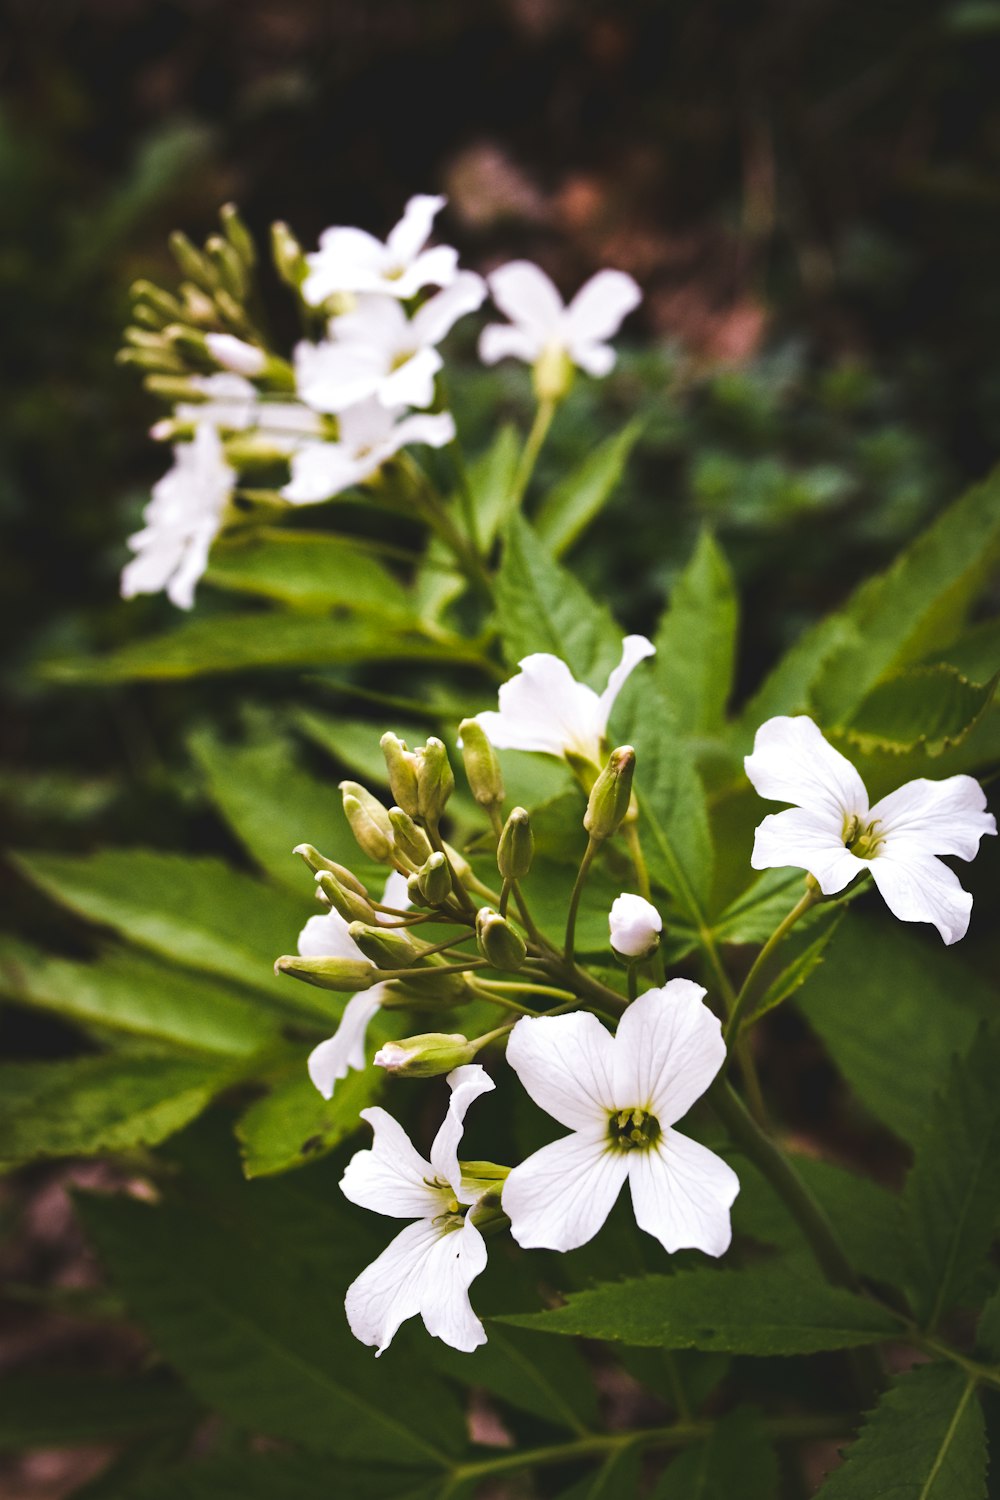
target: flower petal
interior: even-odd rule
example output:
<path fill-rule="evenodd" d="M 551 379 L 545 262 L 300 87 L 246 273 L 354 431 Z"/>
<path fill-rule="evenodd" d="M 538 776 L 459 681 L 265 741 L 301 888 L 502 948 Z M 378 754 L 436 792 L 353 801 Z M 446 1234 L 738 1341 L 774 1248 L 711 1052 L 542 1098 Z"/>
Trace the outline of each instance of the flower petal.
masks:
<path fill-rule="evenodd" d="M 534 1102 L 559 1122 L 573 1130 L 598 1128 L 606 1134 L 608 1116 L 615 1106 L 612 1078 L 614 1039 L 598 1019 L 587 1011 L 556 1017 L 521 1018 L 514 1027 L 507 1042 L 507 1061 Z"/>
<path fill-rule="evenodd" d="M 807 716 L 785 717 L 771 718 L 756 731 L 753 753 L 744 760 L 747 776 L 763 798 L 791 803 L 841 820 L 850 815 L 867 816 L 868 796 L 862 780 L 853 765 L 828 743 L 812 719 Z"/>
<path fill-rule="evenodd" d="M 363 960 L 365 956 L 349 934 L 347 921 L 333 908 L 308 919 L 298 938 L 298 953 L 304 957 L 336 957 L 354 960 Z"/>
<path fill-rule="evenodd" d="M 392 908 L 397 911 L 405 911 L 411 907 L 407 877 L 395 870 L 388 875 L 382 894 L 381 904 Z M 395 919 L 390 914 L 376 913 L 377 920 L 382 923 L 392 923 Z"/>
<path fill-rule="evenodd" d="M 485 364 L 492 365 L 507 357 L 517 358 L 532 365 L 541 353 L 543 345 L 539 337 L 523 327 L 512 325 L 490 324 L 481 333 L 478 346 L 479 359 Z"/>
<path fill-rule="evenodd" d="M 376 1346 L 379 1355 L 388 1346 L 402 1322 L 421 1312 L 429 1332 L 466 1353 L 486 1341 L 486 1335 L 468 1300 L 468 1287 L 486 1266 L 486 1246 L 474 1226 L 425 1219 L 404 1228 L 374 1262 L 350 1285 L 345 1300 L 345 1311 L 353 1334 L 363 1343 Z"/>
<path fill-rule="evenodd" d="M 664 1129 L 682 1117 L 707 1088 L 724 1061 L 726 1051 L 719 1020 L 703 1002 L 704 988 L 686 979 L 673 979 L 661 988 L 646 991 L 628 1007 L 620 1020 L 614 1042 L 613 1069 L 614 1104 L 617 1109 L 640 1107 L 654 1114 Z"/>
<path fill-rule="evenodd" d="M 494 747 L 544 752 L 561 757 L 569 749 L 596 762 L 600 756 L 599 744 L 603 727 L 599 723 L 601 709 L 597 695 L 587 685 L 577 682 L 564 661 L 549 653 L 535 653 L 521 660 L 518 673 L 498 689 L 499 712 L 480 713 L 477 718 Z"/>
<path fill-rule="evenodd" d="M 870 862 L 872 877 L 891 912 L 900 920 L 929 922 L 935 926 L 946 944 L 950 945 L 962 938 L 968 929 L 973 901 L 972 895 L 965 891 L 954 871 L 934 857 L 906 852 L 904 857 L 897 857 L 886 844 Z"/>
<path fill-rule="evenodd" d="M 292 504 L 316 504 L 331 498 L 358 483 L 364 477 L 363 468 L 342 443 L 305 443 L 290 457 L 291 479 L 280 491 L 282 497 Z"/>
<path fill-rule="evenodd" d="M 335 293 L 354 291 L 360 272 L 362 283 L 377 273 L 384 256 L 384 247 L 374 236 L 357 227 L 339 226 L 323 231 L 319 238 L 320 251 L 305 256 L 308 272 L 302 286 L 303 299 L 312 306 L 317 306 Z"/>
<path fill-rule="evenodd" d="M 653 1150 L 628 1154 L 630 1188 L 636 1221 L 640 1228 L 657 1238 L 669 1254 L 684 1249 L 698 1249 L 711 1256 L 721 1256 L 731 1243 L 730 1208 L 741 1187 L 736 1173 L 722 1159 L 702 1145 L 670 1129 Z"/>
<path fill-rule="evenodd" d="M 433 296 L 418 309 L 412 320 L 412 331 L 415 342 L 420 346 L 435 345 L 442 340 L 461 317 L 478 309 L 486 297 L 486 284 L 478 274 L 464 270 L 458 274 L 453 282 Z"/>
<path fill-rule="evenodd" d="M 378 399 L 388 406 L 407 405 L 422 408 L 428 406 L 434 399 L 434 379 L 444 362 L 436 349 L 422 347 L 382 379 L 377 389 Z"/>
<path fill-rule="evenodd" d="M 470 1104 L 482 1094 L 493 1090 L 496 1086 L 483 1067 L 477 1064 L 468 1064 L 454 1069 L 446 1078 L 452 1091 L 447 1114 L 436 1135 L 430 1151 L 430 1159 L 436 1175 L 450 1183 L 459 1202 L 473 1202 L 478 1195 L 463 1194 L 461 1169 L 458 1160 L 458 1147 L 464 1131 L 464 1119 Z"/>
<path fill-rule="evenodd" d="M 977 855 L 980 837 L 997 832 L 995 817 L 986 811 L 986 796 L 977 780 L 967 775 L 957 775 L 938 781 L 921 778 L 911 781 L 879 801 L 871 810 L 871 819 L 879 821 L 886 836 L 885 849 L 895 855 L 904 848 L 916 854 L 929 855 L 953 854 L 970 861 Z"/>
<path fill-rule="evenodd" d="M 556 288 L 550 279 L 536 264 L 521 260 L 509 263 L 495 271 L 487 278 L 493 303 L 513 322 L 538 338 L 542 344 L 547 343 L 560 326 L 565 307 Z"/>
<path fill-rule="evenodd" d="M 502 1204 L 511 1221 L 511 1235 L 523 1248 L 547 1248 L 562 1251 L 572 1250 L 589 1241 L 603 1225 L 616 1200 L 628 1172 L 628 1153 L 611 1149 L 606 1130 L 591 1129 L 575 1133 L 547 1145 L 512 1170 L 503 1185 Z"/>
<path fill-rule="evenodd" d="M 656 647 L 646 637 L 639 635 L 629 635 L 623 639 L 621 662 L 611 671 L 605 691 L 600 695 L 598 720 L 602 738 L 606 729 L 612 708 L 624 684 L 640 661 L 656 654 Z"/>
<path fill-rule="evenodd" d="M 382 284 L 382 291 L 407 301 L 423 288 L 429 286 L 445 287 L 451 284 L 458 274 L 458 252 L 452 247 L 438 245 L 419 254 L 403 272 L 392 279 L 385 279 Z"/>
<path fill-rule="evenodd" d="M 575 342 L 571 349 L 572 362 L 594 378 L 603 378 L 609 374 L 616 364 L 616 353 L 610 345 L 593 342 Z"/>
<path fill-rule="evenodd" d="M 318 412 L 337 413 L 364 401 L 374 393 L 390 362 L 377 346 L 359 342 L 341 344 L 329 341 L 318 344 L 300 342 L 296 347 L 294 355 L 297 388 L 302 401 Z"/>
<path fill-rule="evenodd" d="M 334 1035 L 318 1045 L 310 1054 L 307 1063 L 308 1073 L 313 1084 L 325 1099 L 331 1099 L 337 1081 L 345 1077 L 350 1070 L 362 1070 L 366 1065 L 365 1046 L 367 1028 L 380 1006 L 384 985 L 376 985 L 351 997 L 345 1006 L 340 1025 Z"/>
<path fill-rule="evenodd" d="M 859 874 L 869 867 L 867 862 L 854 855 L 843 843 L 843 822 L 841 817 L 826 810 L 814 812 L 799 808 L 789 808 L 779 813 L 766 816 L 756 830 L 751 865 L 755 869 L 794 867 L 806 870 L 814 876 L 825 895 L 832 895 L 842 890 Z"/>
<path fill-rule="evenodd" d="M 416 1151 L 401 1125 L 381 1107 L 371 1107 L 360 1112 L 360 1117 L 370 1123 L 374 1132 L 373 1147 L 356 1152 L 348 1164 L 340 1183 L 341 1190 L 351 1202 L 382 1215 L 404 1218 L 433 1218 L 445 1211 L 446 1201 L 441 1189 L 433 1186 L 433 1168 Z"/>
<path fill-rule="evenodd" d="M 570 330 L 572 349 L 578 340 L 584 343 L 601 342 L 616 335 L 625 318 L 642 301 L 642 292 L 632 277 L 621 271 L 605 269 L 596 273 L 575 295 L 568 307 L 566 321 Z"/>
<path fill-rule="evenodd" d="M 405 205 L 403 216 L 387 237 L 386 246 L 394 260 L 401 265 L 409 264 L 422 249 L 430 235 L 434 219 L 446 203 L 446 198 L 439 196 L 420 194 L 411 197 Z"/>

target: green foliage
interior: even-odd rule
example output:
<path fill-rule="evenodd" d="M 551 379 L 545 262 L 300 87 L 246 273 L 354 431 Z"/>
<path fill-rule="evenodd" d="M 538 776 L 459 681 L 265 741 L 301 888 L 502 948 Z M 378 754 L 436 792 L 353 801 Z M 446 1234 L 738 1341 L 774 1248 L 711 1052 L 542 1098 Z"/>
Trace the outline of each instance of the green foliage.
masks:
<path fill-rule="evenodd" d="M 854 712 L 843 734 L 848 743 L 866 753 L 873 751 L 907 751 L 921 746 L 932 758 L 963 742 L 975 726 L 994 696 L 1000 673 L 993 675 L 987 683 L 972 683 L 947 663 L 911 668 L 878 684 Z"/>
<path fill-rule="evenodd" d="M 692 1270 L 598 1286 L 592 1290 L 571 1294 L 564 1307 L 539 1313 L 507 1316 L 503 1321 L 548 1332 L 617 1341 L 649 1347 L 686 1348 L 760 1355 L 787 1355 L 856 1347 L 890 1337 L 896 1326 L 891 1316 L 871 1303 L 791 1267 L 766 1265 L 743 1270 Z"/>
<path fill-rule="evenodd" d="M 732 689 L 738 630 L 738 607 L 733 578 L 725 558 L 709 532 L 703 532 L 689 564 L 672 589 L 669 605 L 655 634 L 657 678 L 668 706 L 673 710 L 680 733 L 694 737 L 717 734 L 723 729 L 726 705 Z"/>
<path fill-rule="evenodd" d="M 260 528 L 224 541 L 214 549 L 206 580 L 223 590 L 261 596 L 298 609 L 322 613 L 338 607 L 400 623 L 413 624 L 418 614 L 405 588 L 377 559 L 371 547 L 352 538 L 320 532 L 286 531 L 276 528 Z"/>
<path fill-rule="evenodd" d="M 847 1451 L 843 1467 L 835 1472 L 820 1489 L 821 1500 L 869 1500 L 882 1495 L 905 1500 L 984 1500 L 986 1493 L 986 1442 L 982 1415 L 975 1393 L 975 1384 L 957 1367 L 932 1364 L 897 1378 L 867 1421 L 857 1441 Z"/>
<path fill-rule="evenodd" d="M 100 1375 L 91 1370 L 85 1375 L 8 1376 L 0 1380 L 0 1450 L 40 1447 L 49 1448 L 140 1437 L 190 1427 L 202 1416 L 201 1408 L 181 1386 L 158 1375 L 127 1379 Z"/>
<path fill-rule="evenodd" d="M 749 1410 L 740 1410 L 722 1418 L 715 1426 L 708 1440 L 677 1457 L 670 1465 L 652 1492 L 652 1500 L 730 1500 L 738 1494 L 742 1500 L 773 1500 L 777 1492 L 778 1470 L 776 1455 L 764 1432 L 758 1414 Z"/>
<path fill-rule="evenodd" d="M 533 518 L 535 532 L 554 557 L 559 557 L 571 547 L 610 499 L 621 481 L 624 468 L 641 432 L 641 422 L 633 421 L 618 433 L 599 444 L 543 498 Z"/>
<path fill-rule="evenodd" d="M 775 1008 L 797 991 L 824 960 L 827 947 L 843 919 L 844 908 L 821 911 L 822 920 L 804 928 L 779 950 L 782 967 L 749 1009 L 748 1022 L 758 1018 Z"/>
<path fill-rule="evenodd" d="M 579 1350 L 567 1341 L 547 1338 L 543 1334 L 492 1324 L 487 1343 L 470 1354 L 460 1353 L 435 1340 L 430 1357 L 433 1368 L 465 1385 L 481 1386 L 513 1407 L 577 1434 L 585 1433 L 597 1420 L 596 1394 L 588 1368 Z"/>
<path fill-rule="evenodd" d="M 635 1445 L 621 1444 L 610 1451 L 596 1470 L 569 1489 L 561 1493 L 557 1500 L 632 1500 L 638 1491 L 641 1480 L 641 1454 Z"/>
<path fill-rule="evenodd" d="M 375 1068 L 351 1073 L 337 1084 L 332 1100 L 324 1100 L 306 1074 L 303 1057 L 299 1056 L 286 1073 L 274 1080 L 267 1093 L 242 1114 L 236 1128 L 246 1177 L 253 1178 L 280 1173 L 305 1165 L 330 1151 L 361 1128 L 360 1110 L 378 1101 L 384 1076 Z"/>
<path fill-rule="evenodd" d="M 921 1326 L 933 1330 L 951 1307 L 977 1291 L 977 1279 L 995 1233 L 997 1200 L 1000 1195 L 1000 1092 L 996 1086 L 1000 1057 L 1000 1037 L 981 1025 L 966 1056 L 953 1063 L 946 1089 L 935 1100 L 916 1146 L 914 1163 L 903 1194 L 903 1239 L 915 1313 Z"/>

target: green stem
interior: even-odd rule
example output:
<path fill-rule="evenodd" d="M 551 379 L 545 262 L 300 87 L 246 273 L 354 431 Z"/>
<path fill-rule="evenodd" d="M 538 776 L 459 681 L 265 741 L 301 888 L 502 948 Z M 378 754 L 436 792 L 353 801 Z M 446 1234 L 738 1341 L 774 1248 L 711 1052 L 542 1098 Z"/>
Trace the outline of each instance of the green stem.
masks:
<path fill-rule="evenodd" d="M 565 932 L 564 949 L 564 961 L 568 964 L 572 964 L 574 960 L 575 932 L 578 910 L 585 882 L 597 851 L 599 841 L 590 837 L 579 868 L 570 901 Z"/>
<path fill-rule="evenodd" d="M 549 399 L 540 401 L 520 459 L 514 482 L 510 508 L 511 514 L 520 506 L 534 471 L 538 456 L 546 438 L 558 405 L 554 400 Z"/>
<path fill-rule="evenodd" d="M 795 924 L 822 898 L 817 887 L 809 887 L 792 910 L 779 924 L 762 948 L 755 959 L 730 1012 L 725 1033 L 727 1042 L 735 1042 L 738 1037 L 752 1000 L 756 998 L 755 991 L 758 979 L 772 954 Z"/>

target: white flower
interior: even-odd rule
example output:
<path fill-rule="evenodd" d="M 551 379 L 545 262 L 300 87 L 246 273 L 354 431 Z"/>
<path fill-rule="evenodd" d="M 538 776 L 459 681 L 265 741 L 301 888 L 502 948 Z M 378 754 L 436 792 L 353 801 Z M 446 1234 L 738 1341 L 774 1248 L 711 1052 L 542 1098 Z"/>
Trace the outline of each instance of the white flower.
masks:
<path fill-rule="evenodd" d="M 399 302 L 387 297 L 368 295 L 359 297 L 355 309 L 329 321 L 329 338 L 319 343 L 299 342 L 294 357 L 297 386 L 303 401 L 317 411 L 334 414 L 374 396 L 387 408 L 412 407 L 425 408 L 433 401 L 435 377 L 443 362 L 436 347 L 459 318 L 481 306 L 486 286 L 474 272 L 460 272 L 449 286 L 426 301 L 410 319 Z"/>
<path fill-rule="evenodd" d="M 609 916 L 610 940 L 613 950 L 626 957 L 633 958 L 645 956 L 657 947 L 662 929 L 662 920 L 656 909 L 644 898 L 636 894 L 623 893 L 613 902 Z"/>
<path fill-rule="evenodd" d="M 518 674 L 499 688 L 499 712 L 484 711 L 475 717 L 494 747 L 547 753 L 561 758 L 570 753 L 598 765 L 602 759 L 602 746 L 611 710 L 628 676 L 640 661 L 656 653 L 653 644 L 643 636 L 631 635 L 624 638 L 621 663 L 611 672 L 605 691 L 599 695 L 592 688 L 575 680 L 564 660 L 547 653 L 537 653 L 520 660 Z"/>
<path fill-rule="evenodd" d="M 123 569 L 120 588 L 123 598 L 132 598 L 138 593 L 154 593 L 164 589 L 174 605 L 188 610 L 193 606 L 195 585 L 205 571 L 211 546 L 218 531 L 238 475 L 226 462 L 218 431 L 209 423 L 198 423 L 192 441 L 175 446 L 173 467 L 154 486 L 151 499 L 144 511 L 145 528 L 128 538 L 128 545 L 137 554 Z"/>
<path fill-rule="evenodd" d="M 794 804 L 794 808 L 766 817 L 756 831 L 751 864 L 756 869 L 792 866 L 812 873 L 824 895 L 838 894 L 858 875 L 868 870 L 892 913 L 902 920 L 932 922 L 948 945 L 960 939 L 968 929 L 972 900 L 954 873 L 935 856 L 949 853 L 970 861 L 976 854 L 981 836 L 996 833 L 995 817 L 985 811 L 986 798 L 976 779 L 960 774 L 938 781 L 916 778 L 869 807 L 868 793 L 855 767 L 828 743 L 809 716 L 772 718 L 757 730 L 753 753 L 745 759 L 747 775 L 760 796 Z"/>
<path fill-rule="evenodd" d="M 171 418 L 155 424 L 151 431 L 153 438 L 169 436 L 178 424 L 195 426 L 206 423 L 229 432 L 240 432 L 253 429 L 264 435 L 272 446 L 290 454 L 306 439 L 322 437 L 323 421 L 308 406 L 293 400 L 263 399 L 255 386 L 241 375 L 233 373 L 218 373 L 211 375 L 190 377 L 188 383 L 196 391 L 204 396 L 205 400 L 178 403 Z"/>
<path fill-rule="evenodd" d="M 214 360 L 226 370 L 242 376 L 253 378 L 261 374 L 267 362 L 267 356 L 260 348 L 230 334 L 207 332 L 205 336 L 205 344 Z"/>
<path fill-rule="evenodd" d="M 338 227 L 327 229 L 319 237 L 320 250 L 306 257 L 309 272 L 302 286 L 304 300 L 317 306 L 336 293 L 378 293 L 406 301 L 427 285 L 442 287 L 452 284 L 457 273 L 458 252 L 446 245 L 425 249 L 434 218 L 447 201 L 442 197 L 416 195 L 407 202 L 403 217 L 383 243 L 357 227 Z"/>
<path fill-rule="evenodd" d="M 498 269 L 487 278 L 493 302 L 510 320 L 509 325 L 491 324 L 484 329 L 479 344 L 480 359 L 490 365 L 509 355 L 534 365 L 545 354 L 560 352 L 588 374 L 598 377 L 607 375 L 615 364 L 615 353 L 605 341 L 615 335 L 625 317 L 640 303 L 642 294 L 634 280 L 624 272 L 609 270 L 598 271 L 578 292 L 567 308 L 549 277 L 535 264 L 518 260 Z"/>
<path fill-rule="evenodd" d="M 372 397 L 344 410 L 339 416 L 339 439 L 335 442 L 306 442 L 291 457 L 291 481 L 280 490 L 283 497 L 294 504 L 313 503 L 327 499 L 371 477 L 395 454 L 407 444 L 421 443 L 440 448 L 455 439 L 455 425 L 451 414 L 412 414 L 400 420 L 401 409 L 388 409 Z"/>
<path fill-rule="evenodd" d="M 420 1156 L 397 1121 L 380 1107 L 360 1111 L 374 1131 L 373 1148 L 356 1153 L 348 1165 L 340 1185 L 349 1201 L 383 1215 L 415 1219 L 351 1285 L 344 1300 L 348 1321 L 355 1337 L 383 1352 L 404 1320 L 419 1314 L 430 1334 L 467 1353 L 486 1341 L 485 1333 L 469 1302 L 468 1287 L 486 1267 L 487 1249 L 481 1234 L 461 1209 L 479 1198 L 485 1185 L 463 1180 L 457 1152 L 469 1103 L 495 1086 L 481 1065 L 469 1064 L 451 1071 L 447 1080 L 452 1090 L 448 1113 L 431 1146 L 429 1163 Z"/>
<path fill-rule="evenodd" d="M 366 1064 L 365 1045 L 368 1026 L 380 1007 L 386 984 L 376 984 L 350 998 L 347 1002 L 338 1028 L 334 1035 L 317 1045 L 309 1055 L 307 1066 L 310 1080 L 326 1100 L 332 1097 L 336 1082 L 353 1070 L 363 1070 Z M 298 951 L 303 957 L 337 957 L 370 963 L 349 934 L 347 921 L 332 908 L 324 913 L 309 918 L 299 936 Z M 406 879 L 396 871 L 388 876 L 381 903 L 401 911 L 410 906 Z M 394 918 L 378 913 L 378 921 L 391 922 Z"/>
<path fill-rule="evenodd" d="M 628 1178 L 636 1222 L 670 1253 L 691 1247 L 719 1257 L 731 1242 L 730 1208 L 740 1188 L 735 1172 L 715 1154 L 672 1128 L 713 1080 L 726 1055 L 719 1021 L 701 1001 L 706 990 L 688 980 L 672 979 L 663 988 L 648 990 L 626 1009 L 614 1037 L 589 1013 L 521 1019 L 512 1031 L 506 1057 L 534 1102 L 574 1133 L 549 1144 L 512 1170 L 504 1185 L 502 1201 L 514 1238 L 525 1248 L 573 1249 L 589 1241 L 602 1226 Z"/>

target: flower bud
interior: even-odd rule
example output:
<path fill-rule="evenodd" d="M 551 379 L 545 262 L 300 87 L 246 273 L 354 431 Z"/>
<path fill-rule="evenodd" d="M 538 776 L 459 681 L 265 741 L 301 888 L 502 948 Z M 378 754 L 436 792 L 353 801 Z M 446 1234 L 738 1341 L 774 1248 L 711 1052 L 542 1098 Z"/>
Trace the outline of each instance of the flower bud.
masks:
<path fill-rule="evenodd" d="M 190 281 L 182 283 L 179 289 L 183 300 L 182 312 L 181 316 L 183 321 L 196 325 L 203 324 L 214 327 L 217 322 L 216 307 L 211 297 L 207 296 L 201 287 Z"/>
<path fill-rule="evenodd" d="M 445 855 L 439 852 L 433 852 L 415 876 L 423 902 L 431 906 L 439 906 L 445 904 L 452 892 L 452 883 L 451 870 Z"/>
<path fill-rule="evenodd" d="M 285 222 L 277 221 L 271 226 L 271 244 L 273 263 L 280 278 L 296 290 L 300 288 L 308 273 L 308 267 L 301 247 Z"/>
<path fill-rule="evenodd" d="M 376 915 L 369 901 L 343 885 L 331 871 L 321 870 L 316 875 L 317 886 L 332 906 L 347 922 L 358 921 L 373 924 L 376 920 Z"/>
<path fill-rule="evenodd" d="M 432 847 L 425 833 L 401 807 L 393 807 L 388 810 L 396 847 L 415 865 L 422 866 L 432 853 Z"/>
<path fill-rule="evenodd" d="M 429 1077 L 441 1075 L 472 1061 L 476 1054 L 476 1048 L 462 1034 L 425 1033 L 387 1043 L 375 1054 L 374 1063 L 390 1073 L 408 1077 Z"/>
<path fill-rule="evenodd" d="M 204 335 L 204 343 L 209 353 L 218 364 L 227 370 L 251 379 L 262 374 L 267 363 L 267 356 L 263 350 L 230 334 L 209 332 Z"/>
<path fill-rule="evenodd" d="M 525 942 L 509 921 L 491 908 L 485 907 L 478 910 L 476 922 L 477 945 L 482 956 L 497 969 L 516 971 L 523 965 L 527 952 Z"/>
<path fill-rule="evenodd" d="M 204 292 L 214 294 L 219 286 L 218 272 L 208 257 L 198 250 L 182 231 L 176 230 L 169 237 L 169 246 L 183 275 Z"/>
<path fill-rule="evenodd" d="M 609 916 L 610 942 L 615 952 L 624 958 L 635 959 L 647 957 L 655 951 L 659 944 L 662 930 L 662 919 L 654 907 L 642 897 L 636 894 L 623 893 L 613 902 Z"/>
<path fill-rule="evenodd" d="M 430 904 L 424 895 L 419 883 L 419 872 L 409 875 L 407 882 L 408 898 L 411 906 L 420 907 L 425 907 Z"/>
<path fill-rule="evenodd" d="M 459 738 L 467 780 L 475 801 L 484 808 L 499 807 L 504 800 L 505 790 L 501 768 L 496 752 L 481 725 L 474 719 L 464 719 L 459 726 Z"/>
<path fill-rule="evenodd" d="M 405 932 L 394 930 L 377 924 L 372 925 L 359 921 L 352 921 L 348 928 L 348 934 L 365 956 L 380 969 L 410 968 L 416 966 L 420 958 L 420 950 Z"/>
<path fill-rule="evenodd" d="M 452 1006 L 474 998 L 476 994 L 464 973 L 455 973 L 439 967 L 429 967 L 418 975 L 408 975 L 404 978 L 390 978 L 385 981 L 380 1001 L 382 1008 L 392 1009 L 396 1008 Z"/>
<path fill-rule="evenodd" d="M 145 304 L 152 308 L 162 320 L 162 326 L 179 320 L 182 314 L 181 302 L 165 290 L 146 280 L 138 280 L 130 287 L 130 294 L 134 302 Z"/>
<path fill-rule="evenodd" d="M 219 211 L 220 220 L 228 241 L 244 265 L 248 270 L 253 268 L 257 259 L 256 247 L 249 231 L 242 219 L 235 204 L 227 202 Z"/>
<path fill-rule="evenodd" d="M 418 781 L 418 768 L 417 753 L 408 751 L 404 742 L 390 731 L 381 736 L 380 744 L 386 762 L 390 788 L 396 803 L 411 819 L 419 816 Z"/>
<path fill-rule="evenodd" d="M 495 1185 L 487 1188 L 469 1210 L 467 1215 L 469 1222 L 473 1223 L 480 1233 L 486 1235 L 506 1228 L 510 1221 L 502 1206 L 502 1181 L 498 1181 Z M 470 1167 L 481 1165 L 485 1166 L 493 1164 L 462 1164 L 463 1177 L 466 1175 L 466 1165 Z M 507 1174 L 509 1169 L 498 1169 Z"/>
<path fill-rule="evenodd" d="M 206 249 L 218 274 L 223 288 L 239 303 L 243 302 L 249 292 L 249 284 L 245 266 L 230 243 L 218 235 L 212 235 L 206 242 Z"/>
<path fill-rule="evenodd" d="M 529 872 L 533 856 L 534 846 L 529 815 L 523 807 L 516 807 L 511 812 L 502 830 L 497 849 L 497 863 L 500 874 L 506 880 L 521 880 Z"/>
<path fill-rule="evenodd" d="M 275 960 L 274 971 L 276 975 L 287 974 L 292 977 L 321 988 L 347 993 L 356 993 L 367 989 L 379 979 L 379 970 L 368 961 L 336 957 L 302 957 L 298 955 L 285 955 Z"/>
<path fill-rule="evenodd" d="M 443 841 L 443 849 L 456 879 L 463 884 L 467 884 L 473 877 L 472 867 L 466 859 L 446 841 Z"/>
<path fill-rule="evenodd" d="M 391 863 L 393 852 L 393 832 L 387 811 L 379 800 L 358 783 L 343 781 L 339 785 L 342 794 L 344 811 L 354 836 L 362 852 L 377 863 Z"/>
<path fill-rule="evenodd" d="M 361 896 L 368 897 L 367 888 L 349 869 L 325 857 L 311 845 L 307 843 L 301 843 L 293 848 L 292 852 L 299 855 L 313 872 L 328 871 L 335 875 L 341 885 Z"/>
<path fill-rule="evenodd" d="M 630 745 L 613 750 L 605 766 L 595 782 L 591 791 L 584 820 L 584 827 L 593 839 L 602 840 L 611 837 L 621 825 L 628 811 L 635 765 L 635 751 Z"/>
<path fill-rule="evenodd" d="M 544 349 L 533 366 L 533 382 L 536 395 L 540 401 L 560 401 L 568 394 L 574 379 L 574 366 L 565 349 L 556 344 L 551 344 Z"/>
<path fill-rule="evenodd" d="M 454 789 L 455 782 L 445 746 L 441 740 L 431 736 L 424 746 L 414 752 L 417 765 L 417 792 L 419 817 L 429 826 L 436 826 Z"/>

